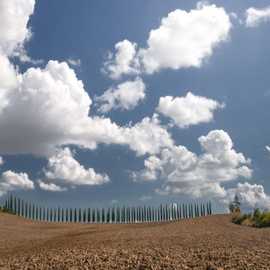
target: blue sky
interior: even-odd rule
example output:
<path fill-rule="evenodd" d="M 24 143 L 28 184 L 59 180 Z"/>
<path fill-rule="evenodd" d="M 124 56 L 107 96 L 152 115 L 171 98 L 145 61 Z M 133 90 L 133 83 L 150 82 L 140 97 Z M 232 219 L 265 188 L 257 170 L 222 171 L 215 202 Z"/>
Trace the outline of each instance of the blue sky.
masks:
<path fill-rule="evenodd" d="M 270 81 L 268 66 L 270 59 L 268 51 L 270 18 L 269 1 L 212 1 L 201 3 L 194 1 L 119 1 L 46 1 L 22 0 L 19 12 L 15 2 L 6 0 L 0 6 L 0 21 L 3 26 L 0 30 L 0 61 L 3 71 L 0 87 L 3 110 L 0 105 L 0 155 L 3 161 L 0 167 L 0 201 L 11 191 L 23 197 L 39 201 L 45 204 L 109 206 L 113 203 L 126 204 L 157 204 L 164 202 L 213 199 L 219 209 L 223 209 L 234 194 L 238 193 L 247 206 L 270 207 L 269 165 L 270 153 L 267 149 L 270 132 L 269 127 Z M 130 61 L 120 65 L 116 58 L 122 53 L 124 62 L 130 57 Z M 101 111 L 104 104 L 110 104 L 109 109 Z M 154 160 L 150 167 L 144 164 Z"/>

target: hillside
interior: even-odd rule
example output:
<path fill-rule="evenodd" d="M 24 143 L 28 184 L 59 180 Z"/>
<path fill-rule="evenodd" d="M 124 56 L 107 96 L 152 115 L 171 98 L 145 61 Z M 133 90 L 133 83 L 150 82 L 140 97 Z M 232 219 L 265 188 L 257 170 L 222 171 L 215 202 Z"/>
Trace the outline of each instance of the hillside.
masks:
<path fill-rule="evenodd" d="M 270 229 L 258 229 L 231 224 L 229 215 L 217 215 L 192 219 L 173 223 L 153 224 L 115 224 L 99 225 L 77 224 L 54 224 L 31 222 L 18 217 L 0 213 L 0 269 L 270 269 Z"/>

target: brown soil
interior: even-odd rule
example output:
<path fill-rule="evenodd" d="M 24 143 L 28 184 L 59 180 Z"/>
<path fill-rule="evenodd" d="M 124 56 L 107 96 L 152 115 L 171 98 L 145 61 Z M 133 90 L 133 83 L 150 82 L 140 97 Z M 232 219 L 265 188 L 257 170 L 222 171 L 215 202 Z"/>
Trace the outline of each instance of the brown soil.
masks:
<path fill-rule="evenodd" d="M 187 220 L 172 223 L 154 224 L 115 224 L 111 225 L 65 224 L 54 224 L 31 222 L 18 217 L 0 213 L 0 269 L 108 269 L 209 269 L 270 269 L 270 229 L 259 229 L 231 224 L 229 215 L 218 215 Z"/>

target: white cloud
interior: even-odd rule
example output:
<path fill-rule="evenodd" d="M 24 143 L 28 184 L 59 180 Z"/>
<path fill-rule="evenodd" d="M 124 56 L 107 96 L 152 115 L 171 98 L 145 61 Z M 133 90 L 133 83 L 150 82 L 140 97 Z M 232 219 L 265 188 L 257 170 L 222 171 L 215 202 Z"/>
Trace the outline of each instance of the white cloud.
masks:
<path fill-rule="evenodd" d="M 115 45 L 116 54 L 109 54 L 109 59 L 105 62 L 104 69 L 109 76 L 113 79 L 118 79 L 125 74 L 138 74 L 143 72 L 151 74 L 160 70 L 168 68 L 176 70 L 181 68 L 200 67 L 205 59 L 212 55 L 214 48 L 222 42 L 228 40 L 230 30 L 232 26 L 230 19 L 230 14 L 227 14 L 223 7 L 218 7 L 214 4 L 210 5 L 205 3 L 199 2 L 197 8 L 188 12 L 184 10 L 177 9 L 171 12 L 161 20 L 161 25 L 156 29 L 152 29 L 149 34 L 146 48 L 137 48 L 136 43 L 132 43 L 127 40 L 123 40 Z"/>
<path fill-rule="evenodd" d="M 28 21 L 34 10 L 35 0 L 4 0 L 0 2 L 0 53 L 3 53 L 7 55 L 11 55 L 17 50 L 21 50 L 25 41 L 29 39 L 31 35 L 31 33 L 27 26 Z"/>
<path fill-rule="evenodd" d="M 162 19 L 161 24 L 157 29 L 151 30 L 147 41 L 148 47 L 140 50 L 139 54 L 146 72 L 150 74 L 165 68 L 176 69 L 194 67 L 200 67 L 204 59 L 212 55 L 214 49 L 219 43 L 228 39 L 229 33 L 231 26 L 230 17 L 222 7 L 218 7 L 215 5 L 205 5 L 199 4 L 197 8 L 188 12 L 178 9 L 168 14 L 168 16 Z"/>
<path fill-rule="evenodd" d="M 93 117 L 89 116 L 92 101 L 85 90 L 82 82 L 78 80 L 74 71 L 65 62 L 49 61 L 44 69 L 36 68 L 30 68 L 23 74 L 17 74 L 12 67 L 6 64 L 8 72 L 6 72 L 11 78 L 7 88 L 1 90 L 2 100 L 0 110 L 0 152 L 3 154 L 11 154 L 30 153 L 38 155 L 47 156 L 51 155 L 58 146 L 72 144 L 90 149 L 95 149 L 99 143 L 110 144 L 116 144 L 127 145 L 138 154 L 142 155 L 147 153 L 154 154 L 161 148 L 172 144 L 172 140 L 166 129 L 160 125 L 157 117 L 151 118 L 147 117 L 133 126 L 128 126 L 122 127 L 112 122 L 109 118 Z M 13 87 L 12 78 L 15 82 Z"/>
<path fill-rule="evenodd" d="M 62 192 L 67 190 L 67 188 L 65 187 L 61 187 L 53 183 L 46 183 L 42 181 L 37 182 L 39 183 L 40 190 L 41 189 L 46 191 L 55 192 Z"/>
<path fill-rule="evenodd" d="M 212 121 L 214 112 L 216 110 L 225 106 L 214 100 L 199 96 L 193 95 L 190 91 L 183 97 L 175 97 L 175 98 L 171 96 L 161 97 L 157 109 L 158 112 L 172 119 L 174 124 L 181 128 L 184 128 L 201 123 L 206 123 Z"/>
<path fill-rule="evenodd" d="M 235 180 L 241 177 L 249 179 L 253 171 L 249 168 L 250 160 L 246 159 L 242 153 L 237 153 L 233 148 L 233 144 L 228 134 L 221 130 L 214 130 L 203 136 L 198 139 L 203 151 L 202 155 L 198 155 L 190 151 L 185 146 L 175 146 L 167 149 L 163 149 L 159 155 L 153 155 L 145 160 L 145 169 L 134 174 L 133 177 L 137 180 L 153 181 L 159 179 L 163 179 L 163 187 L 157 191 L 162 193 L 187 194 L 195 197 L 210 196 L 223 197 L 227 194 L 222 185 L 222 183 Z"/>
<path fill-rule="evenodd" d="M 139 155 L 150 154 L 156 154 L 160 152 L 162 148 L 168 147 L 172 147 L 174 143 L 170 135 L 165 127 L 161 126 L 157 115 L 154 115 L 152 118 L 146 117 L 140 122 L 129 128 L 125 128 L 123 131 L 123 138 L 127 145 Z"/>
<path fill-rule="evenodd" d="M 2 157 L 0 155 L 0 166 L 4 164 L 4 161 Z"/>
<path fill-rule="evenodd" d="M 95 98 L 99 106 L 99 111 L 103 113 L 107 113 L 111 110 L 121 109 L 122 110 L 131 110 L 135 108 L 145 97 L 145 89 L 146 91 L 145 85 L 141 78 L 137 78 L 133 81 L 127 81 L 116 86 L 117 87 L 112 87 L 105 91 L 103 95 Z"/>
<path fill-rule="evenodd" d="M 268 146 L 265 146 L 266 149 L 269 153 L 270 151 L 270 146 L 266 145 Z"/>
<path fill-rule="evenodd" d="M 65 149 L 58 150 L 55 155 L 49 158 L 48 165 L 47 169 L 45 170 L 45 174 L 48 180 L 58 181 L 62 183 L 74 186 L 81 185 L 100 185 L 109 182 L 109 177 L 105 174 L 99 174 L 95 172 L 92 168 L 87 169 L 82 166 L 78 161 L 74 159 L 73 153 L 71 152 L 69 148 L 63 148 Z"/>
<path fill-rule="evenodd" d="M 0 111 L 0 125 L 1 129 L 0 140 L 0 151 L 3 153 L 28 153 L 43 154 L 53 149 L 56 144 L 64 143 L 68 136 L 73 132 L 72 127 L 78 125 L 87 118 L 91 102 L 90 98 L 83 88 L 82 82 L 77 79 L 73 70 L 69 68 L 67 64 L 54 61 L 50 61 L 44 69 L 34 68 L 30 68 L 23 74 L 17 75 L 18 86 L 13 89 L 6 89 L 5 99 L 5 110 Z"/>
<path fill-rule="evenodd" d="M 31 181 L 26 173 L 16 173 L 10 170 L 3 172 L 1 177 L 0 180 L 0 196 L 1 196 L 10 191 L 19 190 L 30 190 L 34 189 L 34 185 L 33 181 Z"/>
<path fill-rule="evenodd" d="M 228 204 L 229 202 L 233 201 L 235 195 L 237 194 L 239 198 L 241 203 L 241 207 L 246 208 L 255 208 L 270 209 L 270 196 L 265 193 L 264 188 L 262 185 L 254 184 L 250 184 L 246 182 L 244 183 L 239 183 L 238 182 L 237 187 L 233 188 L 227 190 L 226 198 L 225 198 L 224 202 Z"/>
<path fill-rule="evenodd" d="M 0 89 L 1 89 L 0 94 L 2 98 L 3 93 L 1 92 L 6 90 L 4 89 L 11 89 L 16 87 L 18 83 L 17 80 L 17 73 L 14 67 L 10 62 L 8 58 L 3 54 L 0 53 L 0 64 L 1 68 L 0 77 Z M 1 107 L 4 104 L 0 104 Z"/>
<path fill-rule="evenodd" d="M 81 66 L 81 60 L 79 59 L 75 59 L 69 58 L 71 59 L 67 59 L 67 62 L 72 66 L 78 67 Z"/>
<path fill-rule="evenodd" d="M 115 55 L 110 52 L 106 61 L 103 68 L 103 71 L 108 74 L 111 79 L 117 79 L 121 78 L 122 75 L 129 75 L 133 74 L 133 75 L 138 73 L 138 63 L 136 57 L 136 51 L 137 45 L 136 43 L 132 43 L 128 40 L 124 40 L 119 42 L 115 45 Z"/>
<path fill-rule="evenodd" d="M 252 7 L 251 7 L 246 10 L 246 26 L 249 27 L 255 27 L 264 22 L 266 22 L 270 21 L 270 7 L 262 8 L 264 9 L 259 9 Z"/>

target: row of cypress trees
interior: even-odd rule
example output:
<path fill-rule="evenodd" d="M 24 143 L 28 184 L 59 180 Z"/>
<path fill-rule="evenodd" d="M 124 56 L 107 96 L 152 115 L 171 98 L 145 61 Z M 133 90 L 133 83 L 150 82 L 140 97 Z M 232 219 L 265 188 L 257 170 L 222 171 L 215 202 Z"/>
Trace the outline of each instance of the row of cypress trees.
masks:
<path fill-rule="evenodd" d="M 79 208 L 51 208 L 38 206 L 33 203 L 28 202 L 16 197 L 11 194 L 5 201 L 4 210 L 22 217 L 34 220 L 49 222 L 71 222 L 94 223 L 132 223 L 151 222 L 174 221 L 185 218 L 192 218 L 201 216 L 212 215 L 212 207 L 211 202 L 204 203 L 182 204 L 167 204 L 156 207 L 145 206 L 133 207 L 126 206 L 120 207 L 119 206 L 105 209 L 106 208 L 87 208 L 83 209 Z"/>

